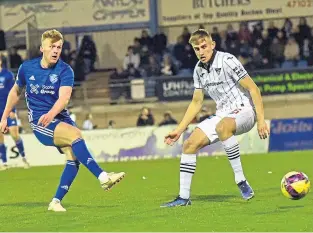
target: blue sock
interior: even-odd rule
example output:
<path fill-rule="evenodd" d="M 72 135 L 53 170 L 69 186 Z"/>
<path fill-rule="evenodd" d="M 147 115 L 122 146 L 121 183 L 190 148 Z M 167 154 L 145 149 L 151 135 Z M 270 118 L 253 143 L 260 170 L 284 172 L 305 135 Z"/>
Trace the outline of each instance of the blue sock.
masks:
<path fill-rule="evenodd" d="M 57 191 L 55 195 L 55 198 L 61 201 L 67 193 L 69 191 L 70 187 L 76 176 L 78 172 L 80 163 L 76 160 L 77 161 L 72 161 L 68 160 L 65 167 L 61 177 L 60 183 L 58 187 Z"/>
<path fill-rule="evenodd" d="M 0 144 L 0 156 L 4 164 L 5 163 L 7 162 L 6 148 L 4 144 Z"/>
<path fill-rule="evenodd" d="M 24 157 L 25 157 L 25 155 L 23 143 L 22 139 L 20 138 L 17 142 L 16 140 L 16 145 L 21 156 Z"/>
<path fill-rule="evenodd" d="M 91 172 L 98 178 L 99 176 L 103 171 L 95 161 L 89 151 L 83 139 L 79 138 L 72 143 L 72 150 L 77 159 L 78 160 L 85 166 L 86 166 L 89 171 Z"/>

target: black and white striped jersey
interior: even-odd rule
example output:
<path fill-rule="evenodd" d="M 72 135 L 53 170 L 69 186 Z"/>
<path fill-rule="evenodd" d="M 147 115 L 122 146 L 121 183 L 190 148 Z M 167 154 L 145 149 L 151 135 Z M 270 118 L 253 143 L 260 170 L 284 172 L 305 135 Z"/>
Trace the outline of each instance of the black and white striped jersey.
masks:
<path fill-rule="evenodd" d="M 199 61 L 195 67 L 193 76 L 195 88 L 202 89 L 207 92 L 212 99 L 216 102 L 216 107 L 217 113 L 228 112 L 245 106 L 249 106 L 253 107 L 253 103 L 249 92 L 242 87 L 239 83 L 240 80 L 244 78 L 248 75 L 247 71 L 245 69 L 235 56 L 231 54 L 218 51 L 214 51 L 211 59 L 207 66 Z"/>

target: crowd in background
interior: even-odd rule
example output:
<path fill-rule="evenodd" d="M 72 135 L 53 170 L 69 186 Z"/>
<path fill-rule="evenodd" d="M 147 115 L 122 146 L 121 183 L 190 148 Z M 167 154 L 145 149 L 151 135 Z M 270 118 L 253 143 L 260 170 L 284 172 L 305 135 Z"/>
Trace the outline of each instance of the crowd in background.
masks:
<path fill-rule="evenodd" d="M 248 70 L 280 68 L 305 67 L 313 65 L 313 30 L 307 23 L 305 18 L 299 18 L 299 25 L 294 25 L 290 19 L 286 19 L 282 28 L 276 27 L 273 21 L 269 22 L 268 28 L 264 28 L 262 21 L 251 23 L 241 21 L 239 31 L 234 30 L 233 25 L 229 23 L 226 31 L 220 32 L 217 27 L 213 27 L 211 34 L 213 39 L 216 43 L 216 49 L 220 51 L 226 51 L 236 56 Z M 111 75 L 111 79 L 119 79 L 158 76 L 191 75 L 197 59 L 191 45 L 188 42 L 190 35 L 189 27 L 184 27 L 182 33 L 177 39 L 177 43 L 173 45 L 167 45 L 167 37 L 163 32 L 151 37 L 146 30 L 142 31 L 141 37 L 135 38 L 132 44 L 128 48 L 121 68 Z M 198 28 L 205 28 L 201 24 Z"/>

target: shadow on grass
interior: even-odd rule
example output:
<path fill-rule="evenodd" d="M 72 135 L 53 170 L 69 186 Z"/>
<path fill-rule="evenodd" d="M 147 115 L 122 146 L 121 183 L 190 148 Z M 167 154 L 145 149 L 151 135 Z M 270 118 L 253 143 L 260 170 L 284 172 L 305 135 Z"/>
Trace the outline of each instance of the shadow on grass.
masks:
<path fill-rule="evenodd" d="M 193 195 L 191 199 L 193 200 L 191 201 L 200 201 L 217 202 L 230 202 L 234 203 L 239 202 L 243 202 L 238 198 L 241 198 L 237 195 Z"/>

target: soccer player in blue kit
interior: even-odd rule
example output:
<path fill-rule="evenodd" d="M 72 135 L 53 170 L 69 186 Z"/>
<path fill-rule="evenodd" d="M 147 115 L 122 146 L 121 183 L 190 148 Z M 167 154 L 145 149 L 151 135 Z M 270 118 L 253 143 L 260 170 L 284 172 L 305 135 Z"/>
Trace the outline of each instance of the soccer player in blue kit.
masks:
<path fill-rule="evenodd" d="M 8 70 L 3 68 L 2 67 L 2 59 L 0 54 L 0 118 L 3 114 L 3 110 L 4 111 L 8 95 L 10 91 L 14 84 L 14 74 Z M 9 114 L 9 116 L 7 121 L 8 129 L 9 127 L 9 132 L 16 145 L 21 156 L 24 164 L 24 168 L 29 168 L 29 164 L 25 158 L 25 154 L 23 142 L 19 134 L 17 123 L 16 115 L 16 111 L 14 107 Z M 4 143 L 4 136 L 2 132 L 0 132 L 0 159 L 2 160 L 3 164 L 3 165 L 0 169 L 1 170 L 6 170 L 8 169 L 7 162 L 6 147 Z"/>
<path fill-rule="evenodd" d="M 61 33 L 56 30 L 48 30 L 42 34 L 40 51 L 44 54 L 41 57 L 24 62 L 19 69 L 16 82 L 10 92 L 0 125 L 1 132 L 7 131 L 7 118 L 19 99 L 22 89 L 26 87 L 25 95 L 28 111 L 29 121 L 35 135 L 40 142 L 47 146 L 53 146 L 57 147 L 59 151 L 65 153 L 67 160 L 56 194 L 50 203 L 48 209 L 57 212 L 66 211 L 60 203 L 68 191 L 78 172 L 80 163 L 82 163 L 100 182 L 101 186 L 104 190 L 108 190 L 125 176 L 125 172 L 113 173 L 115 172 L 107 173 L 101 169 L 88 150 L 85 142 L 80 131 L 70 117 L 66 108 L 71 96 L 74 79 L 73 71 L 68 64 L 59 59 L 62 51 L 63 37 Z"/>

